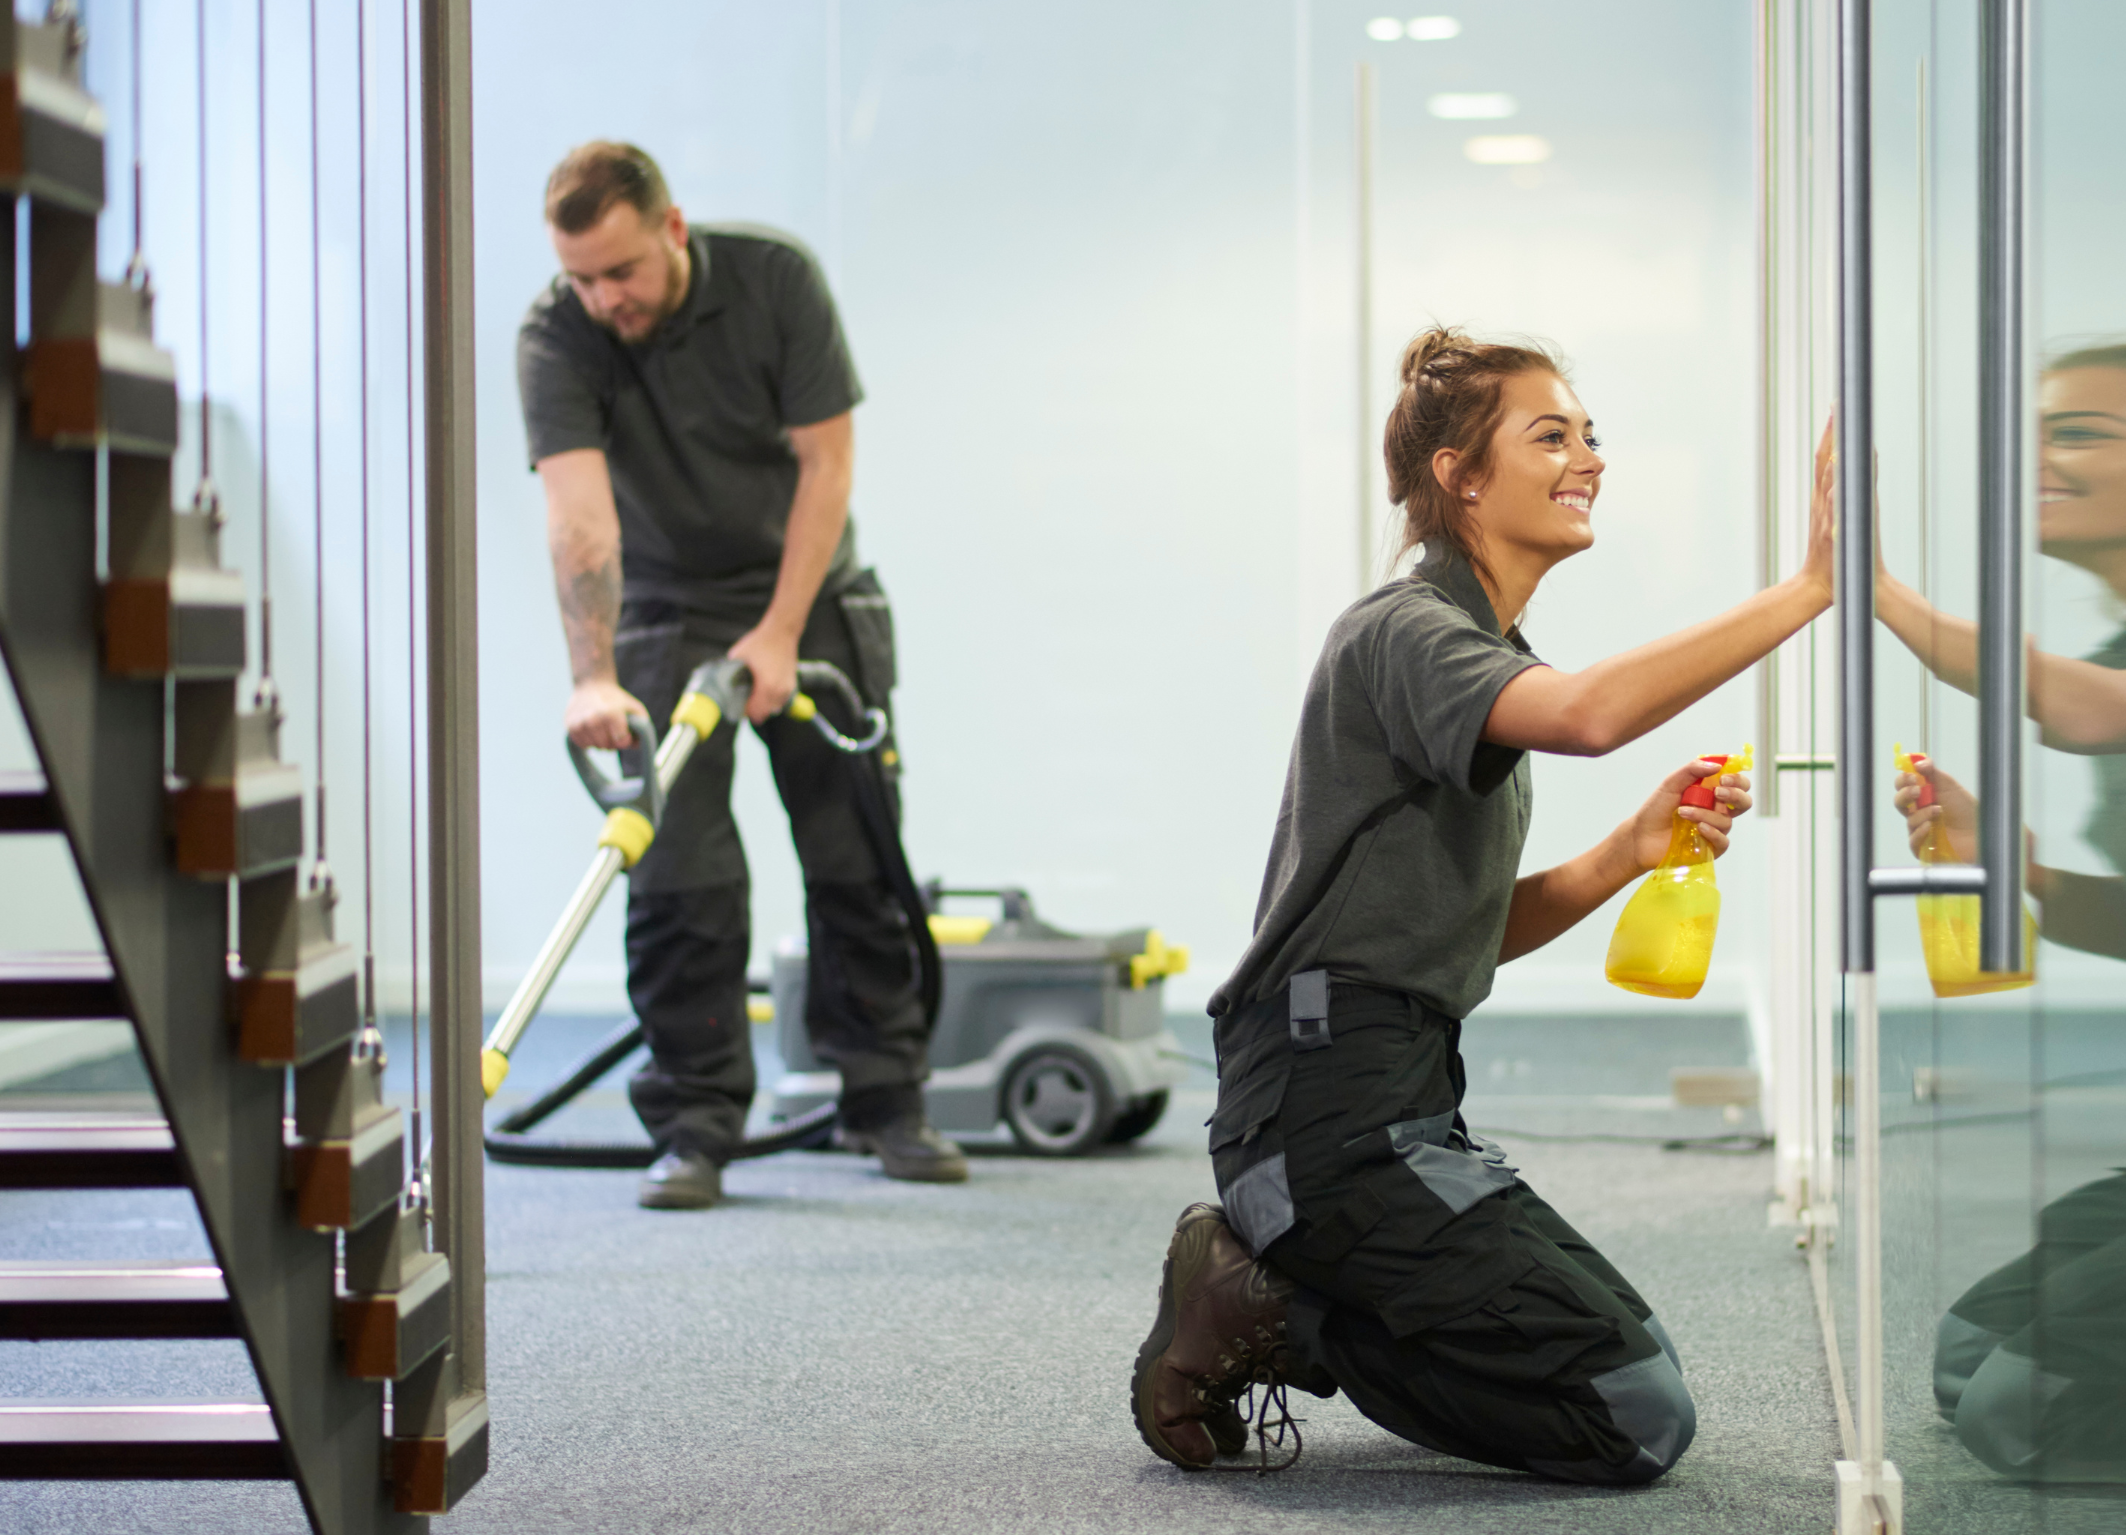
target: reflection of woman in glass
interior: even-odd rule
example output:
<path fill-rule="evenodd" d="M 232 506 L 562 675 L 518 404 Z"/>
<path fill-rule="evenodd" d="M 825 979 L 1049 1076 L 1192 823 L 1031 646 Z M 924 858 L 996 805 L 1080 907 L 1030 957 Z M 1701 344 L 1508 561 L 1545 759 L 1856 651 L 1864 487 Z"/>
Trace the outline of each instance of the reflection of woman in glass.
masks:
<path fill-rule="evenodd" d="M 2040 1212 L 2037 1247 L 1976 1284 L 1954 1303 L 1938 1328 L 1935 1373 L 1937 1401 L 1967 1447 L 1998 1472 L 2044 1481 L 2126 1481 L 2126 1173 L 2076 1189 Z M 2042 387 L 2039 545 L 2044 554 L 2088 570 L 2126 601 L 2126 344 L 2069 352 L 2048 368 Z M 2115 869 L 2126 875 L 2126 630 L 2085 660 L 2029 651 L 2030 710 L 2048 746 L 2093 757 L 2100 795 L 2084 835 Z M 2032 862 L 2027 885 L 2042 911 L 2041 935 L 2057 945 L 2126 960 L 2126 878 L 2075 873 Z M 1976 625 L 1937 612 L 1909 588 L 1883 573 L 1878 582 L 1877 609 L 1884 622 L 1941 678 L 1969 693 L 1976 688 Z M 1937 822 L 1960 858 L 1975 858 L 1976 802 L 1962 783 L 1926 764 L 1940 802 L 1920 809 L 1920 777 L 1899 775 L 1896 803 L 1906 816 L 1915 852 Z"/>
<path fill-rule="evenodd" d="M 1253 1383 L 1344 1393 L 1370 1418 L 1405 1438 L 1457 1456 L 1579 1483 L 1640 1484 L 1663 1474 L 1690 1444 L 1695 1416 L 1672 1346 L 1642 1297 L 1462 1121 L 1461 1021 L 1489 993 L 1495 966 L 1547 944 L 1660 861 L 1694 778 L 1720 783 L 1683 810 L 1717 850 L 1748 799 L 1746 779 L 1702 760 L 1671 772 L 1642 807 L 1586 854 L 1545 872 L 1518 870 L 1530 812 L 1529 751 L 1598 756 L 1634 740 L 1739 673 L 1822 612 L 1831 599 L 1828 453 L 1821 455 L 1810 557 L 1798 574 L 1719 616 L 1573 674 L 1553 670 L 1531 656 L 1516 624 L 1544 573 L 1590 546 L 1603 466 L 1588 418 L 1552 356 L 1435 329 L 1408 347 L 1384 443 L 1391 488 L 1423 563 L 1354 604 L 1332 627 L 1306 693 L 1250 948 L 1213 1000 L 1221 1082 L 1209 1143 L 1224 1204 L 1184 1211 L 1169 1248 L 1156 1323 L 1139 1356 L 1132 1401 L 1142 1437 L 1165 1460 L 1200 1469 L 1246 1441 L 1233 1401 Z"/>

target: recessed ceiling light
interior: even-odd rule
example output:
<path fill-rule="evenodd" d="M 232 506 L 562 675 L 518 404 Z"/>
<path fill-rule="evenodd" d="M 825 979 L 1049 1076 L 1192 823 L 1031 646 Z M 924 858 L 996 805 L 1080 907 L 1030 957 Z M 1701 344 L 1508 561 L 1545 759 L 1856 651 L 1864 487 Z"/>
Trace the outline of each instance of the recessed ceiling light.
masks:
<path fill-rule="evenodd" d="M 1424 16 L 1410 19 L 1406 24 L 1405 35 L 1411 41 L 1434 41 L 1451 39 L 1458 36 L 1462 29 L 1460 21 L 1452 16 Z"/>
<path fill-rule="evenodd" d="M 1504 119 L 1517 114 L 1517 103 L 1511 95 L 1500 93 L 1448 93 L 1431 96 L 1428 105 L 1431 115 L 1437 118 L 1453 120 Z"/>
<path fill-rule="evenodd" d="M 1482 165 L 1530 165 L 1544 162 L 1551 158 L 1553 148 L 1547 139 L 1533 135 L 1474 136 L 1465 142 L 1464 153 L 1471 162 Z"/>
<path fill-rule="evenodd" d="M 1370 20 L 1365 27 L 1367 36 L 1376 41 L 1386 42 L 1400 39 L 1405 34 L 1402 22 L 1394 18 L 1381 17 Z"/>

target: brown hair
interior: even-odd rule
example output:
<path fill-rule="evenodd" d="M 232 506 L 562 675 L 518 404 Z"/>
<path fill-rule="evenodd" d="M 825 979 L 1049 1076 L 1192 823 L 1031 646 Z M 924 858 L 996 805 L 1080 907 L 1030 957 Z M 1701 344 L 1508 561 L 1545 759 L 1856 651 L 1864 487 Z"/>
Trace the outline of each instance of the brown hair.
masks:
<path fill-rule="evenodd" d="M 2126 370 L 2126 342 L 2108 342 L 2079 348 L 2048 360 L 2044 370 L 2049 373 L 2081 368 L 2108 368 Z"/>
<path fill-rule="evenodd" d="M 1524 372 L 1547 371 L 1566 377 L 1565 361 L 1545 345 L 1478 342 L 1457 327 L 1434 326 L 1415 337 L 1404 349 L 1400 367 L 1401 388 L 1387 419 L 1383 443 L 1390 499 L 1405 510 L 1403 552 L 1438 539 L 1454 547 L 1488 583 L 1491 579 L 1480 530 L 1458 491 L 1487 477 L 1493 438 L 1501 417 L 1504 380 Z M 1452 449 L 1460 455 L 1454 486 L 1441 485 L 1431 461 L 1440 449 Z"/>
<path fill-rule="evenodd" d="M 580 234 L 596 225 L 616 202 L 626 202 L 636 208 L 646 224 L 662 218 L 672 202 L 660 169 L 649 154 L 635 145 L 612 141 L 594 140 L 572 149 L 551 173 L 546 189 L 545 212 L 546 221 L 565 234 Z"/>

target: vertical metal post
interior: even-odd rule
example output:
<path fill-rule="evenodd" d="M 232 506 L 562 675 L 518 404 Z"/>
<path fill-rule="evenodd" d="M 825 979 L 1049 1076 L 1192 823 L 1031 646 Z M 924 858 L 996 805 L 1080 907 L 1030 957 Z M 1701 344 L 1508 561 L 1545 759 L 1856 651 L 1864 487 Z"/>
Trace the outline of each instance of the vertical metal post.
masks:
<path fill-rule="evenodd" d="M 470 0 L 420 0 L 423 262 L 430 853 L 431 1018 L 436 1248 L 450 1258 L 453 1286 L 452 1333 L 458 1399 L 485 1392 L 484 1217 L 480 1042 L 482 1034 L 475 509 Z"/>
<path fill-rule="evenodd" d="M 1361 596 L 1373 587 L 1377 557 L 1374 496 L 1374 461 L 1381 441 L 1374 421 L 1372 335 L 1375 101 L 1375 70 L 1369 61 L 1356 65 L 1355 106 L 1356 291 L 1357 494 L 1358 588 Z"/>
<path fill-rule="evenodd" d="M 1857 1493 L 1864 1500 L 1881 1495 L 1885 1455 L 1881 1267 L 1879 1020 L 1876 989 L 1872 871 L 1875 784 L 1873 732 L 1872 303 L 1872 207 L 1871 0 L 1840 0 L 1838 48 L 1838 299 L 1839 303 L 1838 538 L 1841 681 L 1838 781 L 1843 826 L 1841 868 L 1842 968 L 1846 972 L 1854 1099 L 1853 1244 L 1855 1275 Z"/>
<path fill-rule="evenodd" d="M 1756 133 L 1758 204 L 1756 279 L 1759 323 L 1757 385 L 1756 487 L 1758 520 L 1758 578 L 1760 587 L 1771 585 L 1777 578 L 1777 413 L 1780 353 L 1777 326 L 1779 267 L 1776 248 L 1779 215 L 1777 75 L 1777 0 L 1756 0 Z M 1777 730 L 1779 653 L 1775 648 L 1756 668 L 1757 739 L 1764 767 L 1759 779 L 1759 806 L 1766 817 L 1778 815 L 1780 792 Z"/>
<path fill-rule="evenodd" d="M 1839 0 L 1838 360 L 1837 481 L 1838 509 L 1838 630 L 1842 652 L 1838 777 L 1843 836 L 1841 867 L 1842 969 L 1849 973 L 1872 972 L 1875 966 L 1872 893 L 1874 770 L 1872 703 L 1873 662 L 1872 381 L 1872 316 L 1870 0 Z"/>
<path fill-rule="evenodd" d="M 1980 861 L 1987 873 L 1981 916 L 1980 964 L 1986 972 L 2014 972 L 2023 968 L 2022 828 L 2023 776 L 2020 746 L 2024 712 L 2023 513 L 2026 497 L 2027 366 L 2024 310 L 2028 27 L 2026 0 L 1982 0 L 1980 47 L 1980 559 Z"/>

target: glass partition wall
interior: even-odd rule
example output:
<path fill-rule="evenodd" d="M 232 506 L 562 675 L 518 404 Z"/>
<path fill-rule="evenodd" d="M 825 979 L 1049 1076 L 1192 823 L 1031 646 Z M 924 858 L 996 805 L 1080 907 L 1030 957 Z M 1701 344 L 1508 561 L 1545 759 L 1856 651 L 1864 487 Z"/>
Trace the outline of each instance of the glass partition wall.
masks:
<path fill-rule="evenodd" d="M 1768 666 L 1763 690 L 1777 782 L 1764 795 L 1777 827 L 1774 1117 L 1780 1143 L 1777 1217 L 1794 1222 L 1814 1271 L 1847 1441 L 1840 1528 L 1993 1532 L 2118 1528 L 2126 1470 L 2126 1041 L 2126 528 L 2126 312 L 2116 258 L 2126 214 L 2118 173 L 2126 138 L 2107 64 L 2126 51 L 2126 9 L 2098 0 L 1765 0 L 1759 7 L 1763 121 L 1766 549 L 1772 575 L 1800 554 L 1806 441 L 1858 380 L 1869 387 L 1845 419 L 1848 556 L 1874 534 L 1874 625 L 1819 626 Z M 1999 878 L 1988 826 L 2028 885 L 2002 920 L 2030 939 L 2017 967 L 1982 953 L 1979 878 Z M 1858 699 L 1866 728 L 1829 729 L 1834 710 Z M 2021 672 L 2026 710 L 1997 701 Z M 2021 662 L 2002 636 L 2028 633 Z"/>

